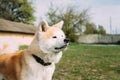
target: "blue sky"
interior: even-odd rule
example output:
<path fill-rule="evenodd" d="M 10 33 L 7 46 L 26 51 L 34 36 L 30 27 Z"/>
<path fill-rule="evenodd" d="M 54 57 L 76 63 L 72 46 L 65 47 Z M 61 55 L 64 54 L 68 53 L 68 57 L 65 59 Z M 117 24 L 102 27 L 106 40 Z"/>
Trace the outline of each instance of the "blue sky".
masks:
<path fill-rule="evenodd" d="M 40 20 L 40 18 L 46 18 L 45 14 L 47 11 L 49 7 L 51 1 L 53 4 L 53 6 L 59 6 L 60 8 L 64 8 L 68 6 L 76 6 L 76 8 L 85 9 L 89 8 L 91 10 L 89 10 L 91 18 L 91 22 L 93 22 L 97 25 L 99 24 L 104 26 L 104 27 L 107 31 L 107 33 L 110 33 L 110 25 L 109 27 L 110 23 L 109 24 L 110 20 L 110 16 L 111 16 L 112 24 L 112 33 L 119 33 L 120 35 L 120 0 L 34 0 L 33 5 L 35 8 L 35 16 L 37 17 L 37 21 L 36 19 L 35 23 L 37 26 Z"/>

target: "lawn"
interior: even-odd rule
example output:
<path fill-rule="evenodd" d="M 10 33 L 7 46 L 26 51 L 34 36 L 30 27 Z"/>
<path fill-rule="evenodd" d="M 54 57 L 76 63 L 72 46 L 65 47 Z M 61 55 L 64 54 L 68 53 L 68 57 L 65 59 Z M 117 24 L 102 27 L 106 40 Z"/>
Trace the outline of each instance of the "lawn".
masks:
<path fill-rule="evenodd" d="M 120 80 L 120 45 L 114 46 L 106 45 L 97 45 L 99 46 L 93 45 L 80 44 L 74 43 L 70 43 L 68 50 L 64 51 L 63 54 L 62 58 L 58 64 L 56 65 L 56 69 L 53 78 L 53 80 Z M 27 47 L 23 45 L 20 49 L 27 48 Z"/>
<path fill-rule="evenodd" d="M 56 66 L 56 70 L 53 77 L 53 80 L 120 80 L 120 46 L 108 46 L 110 45 L 102 46 L 98 45 L 100 46 L 89 45 L 81 44 L 71 43 L 69 46 L 67 51 L 65 51 L 61 60 Z"/>

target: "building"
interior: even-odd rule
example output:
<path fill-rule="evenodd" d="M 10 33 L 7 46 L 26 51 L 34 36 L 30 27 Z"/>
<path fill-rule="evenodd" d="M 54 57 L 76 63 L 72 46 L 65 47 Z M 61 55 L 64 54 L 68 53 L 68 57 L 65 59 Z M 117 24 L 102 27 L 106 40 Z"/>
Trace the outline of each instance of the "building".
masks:
<path fill-rule="evenodd" d="M 2 49 L 2 53 L 4 48 L 5 51 L 5 49 L 9 50 L 6 52 L 14 52 L 14 51 L 19 49 L 17 48 L 21 45 L 29 45 L 31 42 L 33 38 L 36 28 L 35 26 L 21 23 L 9 21 L 8 20 L 0 19 L 0 52 Z"/>

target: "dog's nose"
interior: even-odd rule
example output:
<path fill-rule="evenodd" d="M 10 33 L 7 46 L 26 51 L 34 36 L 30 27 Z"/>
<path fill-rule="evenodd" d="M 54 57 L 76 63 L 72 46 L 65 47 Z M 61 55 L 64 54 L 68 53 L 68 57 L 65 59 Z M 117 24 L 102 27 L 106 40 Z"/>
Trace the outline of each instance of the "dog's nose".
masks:
<path fill-rule="evenodd" d="M 63 40 L 65 41 L 63 42 L 68 43 L 69 41 L 69 39 L 67 38 Z"/>

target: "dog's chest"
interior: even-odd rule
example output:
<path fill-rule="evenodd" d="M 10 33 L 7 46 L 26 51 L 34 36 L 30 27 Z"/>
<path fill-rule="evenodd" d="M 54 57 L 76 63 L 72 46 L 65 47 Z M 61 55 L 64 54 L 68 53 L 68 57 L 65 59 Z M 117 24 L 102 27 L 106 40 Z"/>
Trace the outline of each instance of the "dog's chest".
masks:
<path fill-rule="evenodd" d="M 21 79 L 22 80 L 51 80 L 52 78 L 53 73 L 55 69 L 55 65 L 53 64 L 52 64 L 48 66 L 44 66 L 39 63 L 38 63 L 34 60 L 32 60 L 28 62 L 29 65 L 27 67 L 25 66 L 22 72 Z"/>

